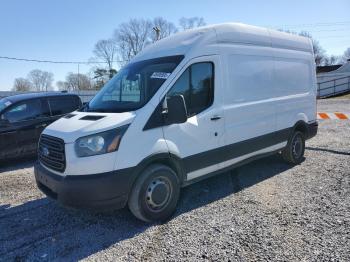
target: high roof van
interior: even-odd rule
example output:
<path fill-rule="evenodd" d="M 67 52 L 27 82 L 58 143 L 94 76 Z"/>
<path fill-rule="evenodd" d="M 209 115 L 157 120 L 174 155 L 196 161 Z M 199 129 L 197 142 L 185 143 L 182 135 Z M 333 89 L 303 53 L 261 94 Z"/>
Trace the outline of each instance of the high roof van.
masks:
<path fill-rule="evenodd" d="M 228 23 L 193 29 L 173 35 L 148 46 L 114 76 L 92 100 L 82 109 L 69 114 L 44 129 L 39 144 L 39 161 L 34 168 L 38 187 L 48 196 L 67 206 L 94 209 L 116 209 L 128 205 L 132 213 L 138 218 L 145 221 L 154 221 L 168 219 L 175 211 L 181 188 L 198 181 L 268 155 L 281 153 L 284 159 L 293 164 L 302 163 L 306 140 L 316 135 L 318 125 L 316 119 L 316 82 L 314 57 L 310 39 L 303 37 L 267 29 L 240 24 Z"/>

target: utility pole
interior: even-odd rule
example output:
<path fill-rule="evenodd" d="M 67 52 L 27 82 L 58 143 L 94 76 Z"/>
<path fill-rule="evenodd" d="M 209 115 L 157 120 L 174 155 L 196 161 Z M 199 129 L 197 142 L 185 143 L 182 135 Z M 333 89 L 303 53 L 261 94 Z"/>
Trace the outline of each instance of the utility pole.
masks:
<path fill-rule="evenodd" d="M 80 69 L 79 68 L 80 64 L 78 62 L 77 66 L 78 64 L 78 90 L 80 90 Z"/>

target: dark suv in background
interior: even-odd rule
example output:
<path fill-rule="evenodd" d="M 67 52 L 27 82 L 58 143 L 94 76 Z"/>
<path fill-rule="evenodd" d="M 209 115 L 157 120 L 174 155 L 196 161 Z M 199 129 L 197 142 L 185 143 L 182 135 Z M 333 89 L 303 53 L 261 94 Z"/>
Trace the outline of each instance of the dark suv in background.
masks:
<path fill-rule="evenodd" d="M 38 141 L 41 133 L 46 126 L 68 113 L 76 110 L 82 106 L 82 103 L 79 96 L 66 93 L 51 92 L 53 93 L 30 93 L 11 96 L 0 99 L 0 161 L 6 159 L 36 154 Z"/>

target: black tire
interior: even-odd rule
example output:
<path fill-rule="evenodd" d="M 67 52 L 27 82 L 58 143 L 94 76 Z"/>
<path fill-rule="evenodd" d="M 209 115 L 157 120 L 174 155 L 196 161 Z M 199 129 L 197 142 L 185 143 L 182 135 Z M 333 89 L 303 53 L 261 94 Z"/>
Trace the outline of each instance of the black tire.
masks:
<path fill-rule="evenodd" d="M 303 133 L 299 131 L 295 131 L 292 135 L 288 141 L 287 145 L 282 152 L 282 156 L 285 161 L 291 164 L 300 164 L 303 160 L 304 153 L 305 149 L 305 138 Z"/>
<path fill-rule="evenodd" d="M 180 192 L 180 185 L 179 180 L 175 172 L 167 166 L 159 164 L 154 164 L 145 169 L 135 183 L 131 191 L 128 204 L 130 210 L 137 218 L 146 222 L 163 221 L 168 219 L 175 212 Z"/>

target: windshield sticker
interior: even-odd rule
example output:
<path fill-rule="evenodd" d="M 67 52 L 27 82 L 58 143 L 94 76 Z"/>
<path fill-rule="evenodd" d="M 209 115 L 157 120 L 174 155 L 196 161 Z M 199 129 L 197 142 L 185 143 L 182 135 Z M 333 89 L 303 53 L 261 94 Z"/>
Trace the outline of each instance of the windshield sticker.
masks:
<path fill-rule="evenodd" d="M 150 78 L 161 79 L 167 79 L 169 77 L 171 73 L 161 72 L 154 72 L 151 76 Z"/>
<path fill-rule="evenodd" d="M 12 103 L 9 101 L 7 101 L 3 104 L 5 104 L 5 106 L 10 106 Z"/>

